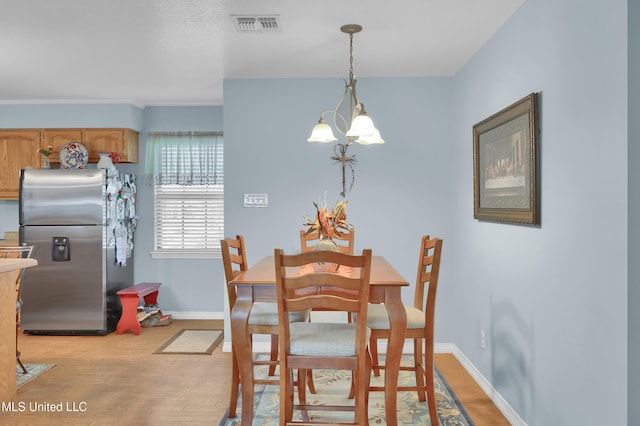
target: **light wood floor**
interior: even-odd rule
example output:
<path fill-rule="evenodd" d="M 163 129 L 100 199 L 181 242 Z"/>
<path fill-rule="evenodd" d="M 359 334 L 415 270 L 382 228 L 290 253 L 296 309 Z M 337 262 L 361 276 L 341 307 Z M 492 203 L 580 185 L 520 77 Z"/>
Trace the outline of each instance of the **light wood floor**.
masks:
<path fill-rule="evenodd" d="M 106 336 L 43 336 L 21 335 L 19 345 L 24 363 L 54 363 L 54 368 L 18 389 L 18 400 L 26 405 L 25 412 L 1 412 L 0 425 L 50 425 L 54 424 L 77 425 L 212 425 L 217 426 L 227 407 L 231 365 L 230 354 L 222 352 L 220 346 L 210 355 L 161 355 L 152 353 L 181 329 L 211 329 L 222 322 L 178 320 L 166 327 L 144 328 L 138 337 L 128 332 L 122 335 L 110 334 Z M 477 425 L 501 426 L 509 423 L 452 355 L 438 354 L 436 358 L 437 365 Z M 51 407 L 62 402 L 62 407 L 86 411 L 46 412 L 30 412 L 29 403 L 49 403 Z"/>

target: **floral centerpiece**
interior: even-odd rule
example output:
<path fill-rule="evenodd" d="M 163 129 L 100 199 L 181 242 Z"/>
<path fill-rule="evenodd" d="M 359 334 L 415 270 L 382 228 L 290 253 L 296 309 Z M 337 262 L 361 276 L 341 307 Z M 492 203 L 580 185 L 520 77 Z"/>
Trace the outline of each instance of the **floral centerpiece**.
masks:
<path fill-rule="evenodd" d="M 346 201 L 342 200 L 334 204 L 331 209 L 327 208 L 326 201 L 321 208 L 317 203 L 313 203 L 316 209 L 316 213 L 313 219 L 307 218 L 304 224 L 307 228 L 305 236 L 316 231 L 321 239 L 331 239 L 337 237 L 340 231 L 351 231 L 352 226 L 346 219 Z"/>
<path fill-rule="evenodd" d="M 52 152 L 53 151 L 53 147 L 49 145 L 45 148 L 41 147 L 37 150 L 37 152 L 46 158 L 48 158 Z"/>
<path fill-rule="evenodd" d="M 50 164 L 49 156 L 50 156 L 53 150 L 53 147 L 49 145 L 45 148 L 41 147 L 37 150 L 37 153 L 41 154 L 43 156 L 44 160 L 42 168 L 44 169 L 48 169 L 51 167 Z"/>

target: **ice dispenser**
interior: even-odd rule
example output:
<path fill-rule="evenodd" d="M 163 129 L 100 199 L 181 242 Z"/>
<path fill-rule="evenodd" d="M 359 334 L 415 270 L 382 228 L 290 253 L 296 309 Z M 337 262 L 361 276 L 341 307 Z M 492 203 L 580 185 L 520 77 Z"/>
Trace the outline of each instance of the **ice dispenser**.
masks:
<path fill-rule="evenodd" d="M 70 239 L 67 237 L 52 237 L 52 261 L 70 261 Z"/>

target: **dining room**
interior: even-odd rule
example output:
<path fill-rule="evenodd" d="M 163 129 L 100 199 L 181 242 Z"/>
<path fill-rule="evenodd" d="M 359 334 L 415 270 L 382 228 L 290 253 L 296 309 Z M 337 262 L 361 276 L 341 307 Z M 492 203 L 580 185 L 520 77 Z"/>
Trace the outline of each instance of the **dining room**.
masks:
<path fill-rule="evenodd" d="M 608 173 L 578 184 L 583 190 L 602 188 L 603 179 L 616 179 L 624 188 L 627 177 L 609 173 L 608 161 L 626 166 L 624 102 L 591 103 L 583 100 L 582 84 L 568 82 L 581 74 L 592 90 L 604 75 L 586 55 L 581 66 L 562 54 L 570 44 L 558 43 L 552 35 L 565 33 L 553 20 L 542 34 L 537 31 L 536 17 L 561 15 L 566 6 L 526 3 L 454 78 L 359 78 L 357 91 L 385 141 L 385 145 L 350 145 L 348 154 L 356 156 L 354 188 L 348 193 L 348 217 L 356 230 L 356 251 L 366 247 L 385 257 L 408 281 L 414 278 L 415 258 L 411 251 L 423 233 L 436 234 L 445 241 L 436 314 L 436 350 L 461 353 L 491 385 L 487 391 L 499 394 L 516 415 L 510 419 L 515 424 L 598 424 L 596 417 L 613 424 L 626 424 L 626 420 L 612 421 L 603 401 L 613 395 L 594 395 L 587 391 L 592 373 L 600 383 L 612 383 L 624 400 L 628 372 L 625 367 L 627 315 L 622 311 L 626 305 L 625 250 L 597 251 L 619 267 L 607 268 L 615 277 L 607 277 L 608 291 L 584 292 L 598 280 L 583 268 L 593 257 L 584 230 L 588 223 L 600 223 L 608 215 L 612 240 L 627 234 L 612 224 L 624 222 L 622 209 L 617 220 L 591 203 L 581 205 L 581 197 L 567 197 L 566 176 L 588 176 L 577 161 L 561 160 L 563 147 L 579 146 L 579 157 L 603 164 Z M 290 251 L 298 250 L 297 233 L 305 217 L 314 213 L 313 202 L 338 200 L 342 189 L 340 165 L 330 158 L 335 155 L 331 145 L 305 143 L 320 111 L 335 104 L 343 83 L 335 79 L 229 79 L 225 81 L 225 226 L 226 236 L 245 235 L 250 263 L 257 262 L 277 247 Z M 541 91 L 540 116 L 541 226 L 526 226 L 479 221 L 473 218 L 473 177 L 472 126 L 533 91 Z M 577 144 L 573 131 L 595 114 L 608 117 L 611 122 L 609 140 L 621 143 L 605 160 L 589 142 L 594 134 L 580 131 Z M 586 341 L 588 324 L 609 330 L 607 355 Z M 242 194 L 268 194 L 268 208 L 244 208 Z M 596 373 L 587 365 L 605 363 L 614 352 L 621 364 L 612 371 Z M 604 303 L 617 312 L 611 316 L 593 316 L 591 307 Z M 627 87 L 612 87 L 605 98 L 612 101 L 613 91 L 624 98 Z M 599 13 L 598 23 L 606 12 L 598 7 L 585 13 Z M 403 300 L 411 301 L 411 288 L 403 289 Z M 615 118 L 609 109 L 616 105 L 623 114 Z M 626 195 L 607 191 L 615 199 Z M 251 126 L 244 125 L 248 116 L 254 119 Z M 553 63 L 554 73 L 548 74 L 548 63 Z"/>
<path fill-rule="evenodd" d="M 368 248 L 386 259 L 410 285 L 400 291 L 405 304 L 412 300 L 418 245 L 423 234 L 436 235 L 444 240 L 435 328 L 436 352 L 454 354 L 514 424 L 627 424 L 637 416 L 637 367 L 628 364 L 640 347 L 634 328 L 639 315 L 627 306 L 636 300 L 638 227 L 631 219 L 638 212 L 637 173 L 628 163 L 640 155 L 630 137 L 638 132 L 636 121 L 627 117 L 638 112 L 637 47 L 638 8 L 620 0 L 606 4 L 528 0 L 454 74 L 445 76 L 358 77 L 358 93 L 386 143 L 349 146 L 354 179 L 346 198 L 348 219 L 356 231 L 355 252 Z M 251 265 L 280 248 L 291 253 L 299 250 L 299 231 L 317 203 L 342 199 L 342 168 L 332 145 L 306 142 L 322 110 L 333 107 L 344 89 L 343 77 L 322 78 L 308 76 L 292 78 L 225 78 L 224 105 L 138 106 L 127 103 L 103 104 L 0 103 L 1 128 L 105 126 L 140 130 L 140 153 L 145 152 L 148 132 L 224 130 L 224 235 L 245 235 Z M 474 219 L 473 126 L 531 92 L 540 92 L 539 117 L 540 224 L 520 225 Z M 136 235 L 136 281 L 163 282 L 160 304 L 178 320 L 229 318 L 221 259 L 153 259 L 153 188 L 140 185 L 138 203 L 142 215 Z M 0 200 L 3 231 L 16 228 L 17 203 Z M 263 194 L 267 203 L 259 208 L 244 207 L 246 194 Z M 123 170 L 143 175 L 144 163 L 121 166 Z M 356 57 L 356 70 L 365 73 L 367 59 Z M 226 323 L 224 349 L 229 352 L 231 330 Z M 389 35 L 389 40 L 402 44 L 402 32 Z M 267 347 L 268 340 L 255 339 L 258 350 Z M 355 42 L 366 42 L 367 25 Z M 594 392 L 593 383 L 611 392 Z"/>

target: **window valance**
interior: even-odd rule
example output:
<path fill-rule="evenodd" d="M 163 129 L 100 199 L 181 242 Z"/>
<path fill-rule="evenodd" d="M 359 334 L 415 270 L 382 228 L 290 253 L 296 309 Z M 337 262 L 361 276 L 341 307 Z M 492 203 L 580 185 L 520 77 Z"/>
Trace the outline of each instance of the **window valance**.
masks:
<path fill-rule="evenodd" d="M 223 132 L 213 131 L 206 132 L 148 132 L 145 165 L 145 184 L 150 185 L 222 185 L 224 180 L 223 163 Z"/>

